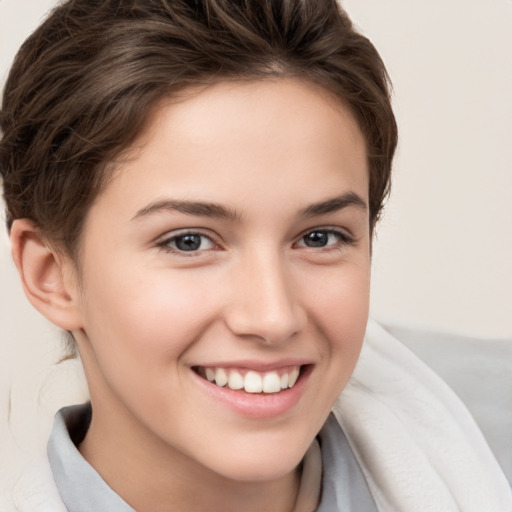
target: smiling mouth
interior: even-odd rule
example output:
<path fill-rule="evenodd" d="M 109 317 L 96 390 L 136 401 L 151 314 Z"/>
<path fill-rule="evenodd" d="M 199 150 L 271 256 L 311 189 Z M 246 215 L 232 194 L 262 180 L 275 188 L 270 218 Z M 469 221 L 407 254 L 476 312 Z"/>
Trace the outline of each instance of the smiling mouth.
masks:
<path fill-rule="evenodd" d="M 196 374 L 217 386 L 222 387 L 226 387 L 230 389 L 253 394 L 275 394 L 293 388 L 305 369 L 308 365 L 295 365 L 273 371 L 259 372 L 253 370 L 241 369 L 235 369 L 219 367 L 192 367 Z"/>

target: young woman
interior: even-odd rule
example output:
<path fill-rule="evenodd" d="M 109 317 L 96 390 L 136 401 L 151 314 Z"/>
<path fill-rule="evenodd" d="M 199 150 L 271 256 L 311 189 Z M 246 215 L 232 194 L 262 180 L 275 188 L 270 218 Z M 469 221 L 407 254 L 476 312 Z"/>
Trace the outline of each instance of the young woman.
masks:
<path fill-rule="evenodd" d="M 26 510 L 111 511 L 396 511 L 504 511 L 512 509 L 510 491 L 497 464 L 464 407 L 418 361 L 374 325 L 367 326 L 372 234 L 387 193 L 397 135 L 385 68 L 372 43 L 356 32 L 335 1 L 119 0 L 73 0 L 60 5 L 22 47 L 9 76 L 2 103 L 0 161 L 13 255 L 28 299 L 47 318 L 70 334 L 70 345 L 80 353 L 90 391 L 91 403 L 60 411 L 47 448 L 52 478 L 31 481 L 34 498 Z M 366 332 L 366 348 L 354 374 Z"/>

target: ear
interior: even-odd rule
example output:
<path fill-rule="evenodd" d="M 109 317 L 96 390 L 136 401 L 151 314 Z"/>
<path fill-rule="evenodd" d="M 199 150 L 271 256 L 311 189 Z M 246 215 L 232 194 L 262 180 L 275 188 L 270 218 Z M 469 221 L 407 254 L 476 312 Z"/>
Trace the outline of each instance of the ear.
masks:
<path fill-rule="evenodd" d="M 12 256 L 21 279 L 25 294 L 32 305 L 51 322 L 65 330 L 72 331 L 81 327 L 78 294 L 79 289 L 77 285 L 74 267 L 70 259 L 65 257 L 50 247 L 41 236 L 33 223 L 27 219 L 18 219 L 13 222 L 10 235 L 12 248 Z"/>

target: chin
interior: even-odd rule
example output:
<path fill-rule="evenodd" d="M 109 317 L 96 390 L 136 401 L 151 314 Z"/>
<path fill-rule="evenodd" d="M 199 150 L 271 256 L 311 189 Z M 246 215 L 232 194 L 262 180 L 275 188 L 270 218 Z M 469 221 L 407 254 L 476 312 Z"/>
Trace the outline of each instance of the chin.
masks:
<path fill-rule="evenodd" d="M 253 463 L 250 461 L 245 461 L 242 463 L 238 463 L 229 468 L 224 468 L 223 475 L 227 479 L 241 483 L 256 483 L 277 481 L 293 472 L 299 465 L 304 455 L 303 453 L 297 460 L 290 461 L 284 464 L 280 461 L 279 463 L 269 458 L 263 463 Z"/>
<path fill-rule="evenodd" d="M 216 472 L 233 481 L 249 483 L 275 481 L 281 479 L 295 470 L 301 462 L 309 446 L 310 442 L 302 443 L 297 442 L 297 444 L 288 447 L 281 445 L 277 446 L 269 444 L 267 448 L 263 449 L 256 447 L 231 452 L 222 460 L 217 460 L 215 464 L 208 465 Z"/>

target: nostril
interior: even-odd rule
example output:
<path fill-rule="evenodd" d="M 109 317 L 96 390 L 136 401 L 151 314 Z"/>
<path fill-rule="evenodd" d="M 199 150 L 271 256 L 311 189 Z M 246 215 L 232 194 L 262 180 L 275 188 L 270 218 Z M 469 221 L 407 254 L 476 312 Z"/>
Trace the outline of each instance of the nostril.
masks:
<path fill-rule="evenodd" d="M 291 312 L 278 316 L 274 313 L 270 314 L 242 311 L 239 309 L 226 316 L 226 323 L 229 330 L 237 336 L 242 337 L 248 340 L 252 338 L 256 341 L 269 345 L 279 344 L 288 341 L 292 338 L 296 337 L 301 331 L 301 323 L 298 317 Z"/>

